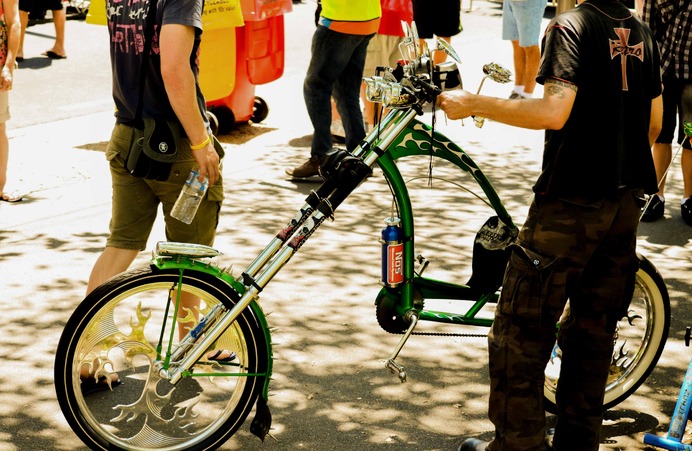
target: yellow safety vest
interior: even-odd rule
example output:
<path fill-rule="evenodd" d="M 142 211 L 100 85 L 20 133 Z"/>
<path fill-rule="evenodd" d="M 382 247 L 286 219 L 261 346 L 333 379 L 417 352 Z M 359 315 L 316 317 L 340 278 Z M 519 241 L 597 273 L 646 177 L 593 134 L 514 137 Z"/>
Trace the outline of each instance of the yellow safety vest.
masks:
<path fill-rule="evenodd" d="M 322 8 L 320 20 L 320 24 L 335 31 L 351 34 L 365 35 L 375 33 L 378 31 L 381 12 L 380 0 L 322 0 Z"/>

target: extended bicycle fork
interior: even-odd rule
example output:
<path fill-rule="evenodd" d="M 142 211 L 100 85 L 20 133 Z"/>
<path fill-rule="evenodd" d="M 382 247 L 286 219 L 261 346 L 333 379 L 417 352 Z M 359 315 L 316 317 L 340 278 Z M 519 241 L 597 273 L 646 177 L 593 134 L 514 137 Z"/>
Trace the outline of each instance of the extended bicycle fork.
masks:
<path fill-rule="evenodd" d="M 683 450 L 692 451 L 692 445 L 681 443 L 689 417 L 690 409 L 692 406 L 692 360 L 691 360 L 681 387 L 677 401 L 666 437 L 661 437 L 647 432 L 644 437 L 644 443 L 668 450 Z M 687 326 L 685 336 L 685 343 L 689 348 L 691 333 L 691 328 Z"/>
<path fill-rule="evenodd" d="M 173 352 L 169 365 L 159 364 L 159 375 L 174 384 L 178 382 L 201 357 L 205 349 L 209 348 L 250 304 L 257 299 L 263 289 L 325 220 L 332 217 L 335 210 L 372 172 L 372 167 L 388 147 L 417 114 L 413 109 L 392 111 L 384 121 L 381 134 L 377 131 L 370 135 L 353 154 L 343 150 L 337 150 L 326 155 L 321 163 L 321 173 L 325 181 L 317 190 L 310 193 L 301 209 L 254 260 L 241 275 L 240 280 L 247 289 L 232 309 L 227 310 L 220 305 L 213 310 L 192 329 Z M 415 325 L 413 320 L 411 331 Z"/>

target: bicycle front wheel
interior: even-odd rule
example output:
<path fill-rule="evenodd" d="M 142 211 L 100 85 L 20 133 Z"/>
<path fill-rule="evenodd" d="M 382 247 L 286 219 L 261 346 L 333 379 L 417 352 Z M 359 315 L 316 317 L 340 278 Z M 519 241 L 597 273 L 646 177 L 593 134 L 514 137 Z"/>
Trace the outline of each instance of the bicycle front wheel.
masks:
<path fill-rule="evenodd" d="M 664 281 L 656 269 L 646 258 L 639 256 L 640 268 L 636 274 L 635 289 L 627 315 L 619 321 L 614 339 L 615 345 L 604 400 L 604 408 L 608 409 L 617 405 L 637 390 L 644 382 L 656 365 L 664 348 L 670 325 L 670 300 Z M 546 411 L 556 413 L 556 392 L 560 368 L 560 349 L 556 346 L 546 369 L 546 376 L 544 390 Z"/>
<path fill-rule="evenodd" d="M 238 299 L 236 292 L 222 280 L 205 273 L 187 270 L 181 275 L 178 269 L 161 270 L 152 265 L 126 272 L 97 288 L 80 304 L 66 324 L 56 352 L 55 383 L 59 404 L 71 428 L 91 449 L 154 450 L 208 450 L 220 446 L 242 425 L 263 387 L 268 370 L 267 339 L 256 313 L 252 308 L 246 308 L 215 343 L 178 383 L 174 385 L 160 376 L 160 367 L 177 343 L 178 333 L 173 317 L 178 291 L 199 299 L 199 305 L 178 312 L 178 317 L 192 320 L 185 325 L 196 324 L 195 317 L 202 317 L 219 302 L 230 308 Z M 222 362 L 206 360 L 206 353 L 213 350 L 225 349 L 235 353 L 235 358 Z M 116 372 L 121 384 L 108 386 L 108 380 L 116 380 Z"/>

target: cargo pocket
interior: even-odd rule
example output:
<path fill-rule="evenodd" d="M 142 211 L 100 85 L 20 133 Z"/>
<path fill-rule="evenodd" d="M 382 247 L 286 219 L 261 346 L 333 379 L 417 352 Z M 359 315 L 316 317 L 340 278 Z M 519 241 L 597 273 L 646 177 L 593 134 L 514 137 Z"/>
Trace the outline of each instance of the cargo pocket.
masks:
<path fill-rule="evenodd" d="M 554 278 L 554 270 L 556 266 L 556 257 L 548 257 L 516 244 L 510 257 L 501 297 L 497 307 L 505 314 L 513 315 L 516 319 L 534 322 L 542 319 L 551 320 L 552 312 L 544 312 L 544 305 L 550 298 L 562 294 L 553 292 L 555 287 Z M 564 289 L 558 291 L 565 292 Z"/>
<path fill-rule="evenodd" d="M 223 179 L 220 173 L 219 178 L 213 186 L 209 187 L 207 195 L 207 199 L 210 201 L 221 202 L 224 200 Z"/>
<path fill-rule="evenodd" d="M 124 162 L 128 155 L 132 142 L 134 129 L 131 127 L 125 126 L 121 124 L 117 124 L 114 128 L 111 135 L 105 154 L 107 161 L 111 161 L 119 156 Z"/>

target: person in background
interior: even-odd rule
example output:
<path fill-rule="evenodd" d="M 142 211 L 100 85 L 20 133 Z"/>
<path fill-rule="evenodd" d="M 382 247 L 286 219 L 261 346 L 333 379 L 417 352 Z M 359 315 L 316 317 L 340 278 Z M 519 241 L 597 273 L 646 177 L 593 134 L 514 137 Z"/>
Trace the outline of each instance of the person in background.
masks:
<path fill-rule="evenodd" d="M 502 36 L 503 40 L 510 40 L 512 44 L 515 82 L 513 91 L 510 95 L 510 99 L 531 98 L 535 89 L 536 83 L 535 78 L 539 67 L 540 57 L 539 39 L 542 21 L 547 2 L 543 0 L 504 0 L 503 5 L 503 13 Z"/>
<path fill-rule="evenodd" d="M 51 10 L 53 23 L 55 30 L 55 40 L 53 46 L 41 54 L 51 59 L 62 59 L 67 58 L 65 47 L 66 11 L 64 6 L 62 0 L 19 0 L 19 13 L 21 24 L 21 33 L 17 55 L 17 61 L 22 62 L 24 58 L 24 39 L 28 25 L 30 12 L 38 10 Z"/>
<path fill-rule="evenodd" d="M 146 245 L 161 204 L 166 226 L 166 238 L 171 241 L 213 245 L 223 196 L 219 154 L 224 153 L 217 140 L 213 137 L 206 111 L 206 103 L 198 84 L 199 62 L 197 57 L 202 36 L 202 20 L 203 0 L 162 0 L 158 2 L 151 50 L 144 68 L 142 46 L 149 1 L 125 3 L 107 0 L 107 8 L 122 8 L 121 14 L 109 15 L 108 22 L 116 122 L 105 154 L 110 166 L 113 190 L 110 229 L 105 248 L 96 261 L 89 278 L 86 293 L 90 293 L 108 279 L 126 270 Z M 145 71 L 142 117 L 177 121 L 186 138 L 182 140 L 187 146 L 179 144 L 179 157 L 172 167 L 170 177 L 164 182 L 135 177 L 125 169 L 125 160 L 131 147 L 135 126 L 142 126 L 136 122 L 141 70 Z M 209 176 L 209 189 L 191 224 L 186 224 L 171 217 L 170 212 L 193 167 L 199 168 L 200 177 Z M 119 383 L 118 374 L 112 374 L 110 380 L 94 380 L 92 369 L 84 367 L 82 371 L 83 389 L 107 388 Z M 180 317 L 195 313 L 200 300 L 183 292 Z M 230 357 L 231 351 L 225 351 L 215 357 L 220 360 Z M 123 29 L 139 30 L 137 34 L 122 34 Z M 184 326 L 179 323 L 179 334 L 184 334 Z"/>
<path fill-rule="evenodd" d="M 413 8 L 413 16 L 420 40 L 431 39 L 436 36 L 450 43 L 452 37 L 458 34 L 462 31 L 461 18 L 461 0 L 412 0 Z M 446 61 L 446 54 L 443 52 L 435 52 L 433 56 L 433 63 L 436 65 Z"/>
<path fill-rule="evenodd" d="M 381 13 L 380 2 L 376 0 L 321 0 L 321 9 L 318 10 L 317 27 L 312 39 L 312 54 L 303 87 L 306 106 L 314 131 L 312 141 L 310 158 L 300 166 L 286 170 L 287 175 L 298 181 L 318 175 L 320 157 L 330 150 L 333 143 L 330 128 L 332 121 L 330 97 L 334 97 L 344 127 L 346 148 L 350 150 L 355 149 L 365 136 L 365 131 L 360 104 L 360 91 L 368 43 L 378 30 Z"/>
<path fill-rule="evenodd" d="M 395 68 L 398 60 L 402 58 L 399 48 L 404 32 L 401 22 L 411 23 L 413 17 L 412 0 L 380 0 L 382 13 L 378 33 L 370 40 L 368 46 L 363 75 L 367 77 L 375 75 L 378 66 L 386 66 Z M 365 84 L 361 84 L 361 97 L 363 104 L 363 115 L 366 131 L 369 132 L 380 119 L 377 105 L 367 100 L 365 96 Z"/>
<path fill-rule="evenodd" d="M 0 201 L 9 202 L 17 202 L 22 200 L 22 196 L 5 191 L 5 186 L 7 182 L 7 176 L 9 156 L 9 143 L 6 124 L 10 118 L 9 99 L 9 91 L 12 90 L 16 56 L 20 35 L 20 24 L 17 0 L 1 0 L 0 5 L 0 65 L 1 69 L 0 78 Z"/>
<path fill-rule="evenodd" d="M 542 98 L 512 100 L 476 95 L 463 90 L 444 91 L 437 102 L 451 120 L 475 115 L 514 126 L 545 131 L 542 171 L 533 187 L 534 195 L 526 220 L 512 248 L 488 341 L 490 386 L 488 414 L 496 430 L 490 443 L 469 437 L 460 447 L 461 451 L 545 450 L 544 372 L 556 341 L 556 325 L 564 313 L 557 336 L 562 355 L 557 394 L 557 417 L 553 445 L 556 450 L 598 451 L 603 417 L 603 398 L 611 364 L 616 323 L 626 314 L 633 292 L 638 263 L 636 255 L 636 235 L 644 194 L 657 192 L 656 173 L 650 148 L 661 130 L 662 92 L 659 50 L 651 30 L 619 0 L 579 0 L 579 6 L 555 17 L 545 30 L 537 82 L 544 85 Z"/>
<path fill-rule="evenodd" d="M 640 219 L 645 222 L 656 221 L 664 216 L 665 208 L 665 188 L 667 171 L 672 161 L 673 150 L 672 146 L 676 125 L 678 129 L 677 143 L 682 145 L 681 165 L 683 181 L 683 196 L 681 200 L 681 216 L 688 225 L 692 226 L 692 145 L 684 133 L 684 122 L 692 123 L 692 79 L 691 74 L 692 56 L 692 1 L 650 0 L 638 0 L 635 7 L 642 16 L 643 21 L 649 25 L 660 44 L 664 87 L 663 96 L 663 129 L 653 145 L 653 156 L 659 183 L 659 192 L 652 196 Z"/>

